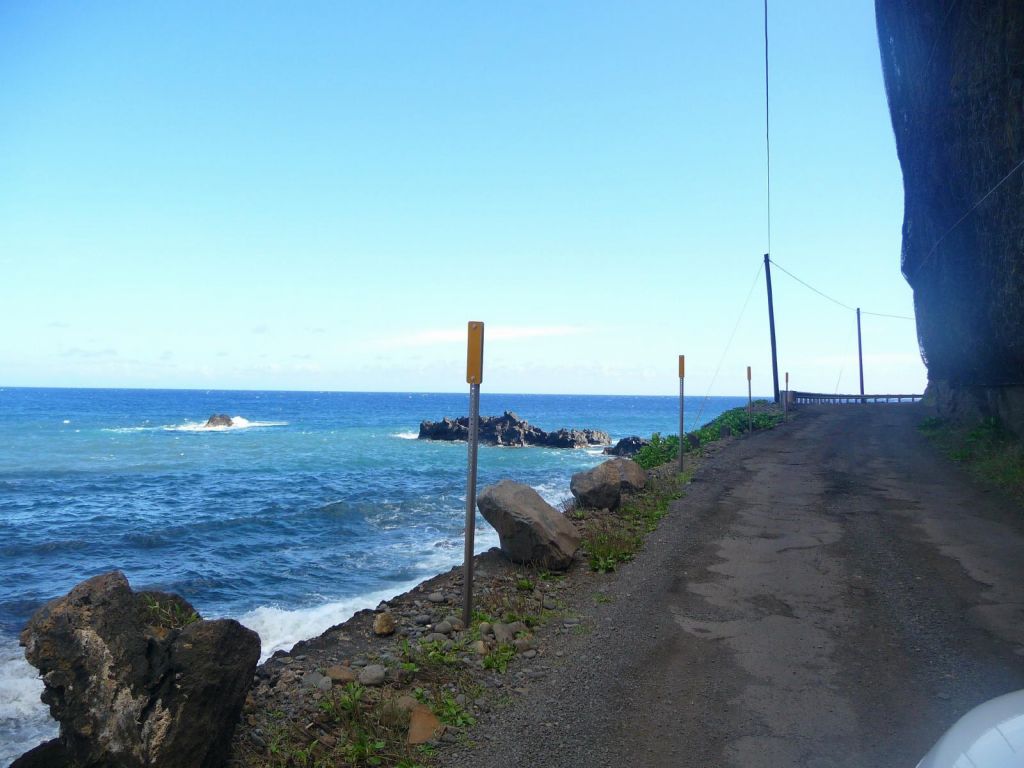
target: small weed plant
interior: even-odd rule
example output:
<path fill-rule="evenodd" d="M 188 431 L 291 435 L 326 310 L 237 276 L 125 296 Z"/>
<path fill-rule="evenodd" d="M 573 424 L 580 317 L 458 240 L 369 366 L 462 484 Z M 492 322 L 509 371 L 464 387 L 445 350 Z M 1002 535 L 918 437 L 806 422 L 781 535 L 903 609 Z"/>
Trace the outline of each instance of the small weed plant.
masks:
<path fill-rule="evenodd" d="M 483 659 L 483 665 L 485 669 L 493 670 L 503 674 L 507 671 L 509 663 L 515 658 L 516 652 L 514 647 L 506 644 L 502 644 L 486 655 Z"/>

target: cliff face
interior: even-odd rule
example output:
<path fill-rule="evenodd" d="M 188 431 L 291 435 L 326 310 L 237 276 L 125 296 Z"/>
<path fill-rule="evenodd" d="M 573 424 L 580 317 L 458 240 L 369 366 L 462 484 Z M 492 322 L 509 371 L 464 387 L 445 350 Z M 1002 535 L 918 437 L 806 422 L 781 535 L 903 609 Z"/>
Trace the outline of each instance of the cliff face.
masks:
<path fill-rule="evenodd" d="M 902 271 L 914 290 L 918 334 L 930 381 L 954 388 L 1024 385 L 1024 167 L 1017 167 L 1024 159 L 1024 4 L 1019 0 L 876 0 L 876 13 L 884 75 L 905 189 Z"/>

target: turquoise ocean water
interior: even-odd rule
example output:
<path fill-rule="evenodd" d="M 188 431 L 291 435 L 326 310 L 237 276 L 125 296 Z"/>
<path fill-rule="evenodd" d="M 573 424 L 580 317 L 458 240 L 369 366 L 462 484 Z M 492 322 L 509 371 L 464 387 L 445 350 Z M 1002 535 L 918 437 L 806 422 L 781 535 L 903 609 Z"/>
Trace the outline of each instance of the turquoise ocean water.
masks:
<path fill-rule="evenodd" d="M 35 609 L 83 579 L 115 568 L 124 571 L 135 588 L 154 588 L 183 594 L 205 617 L 235 617 L 261 634 L 264 656 L 310 636 L 461 561 L 466 474 L 466 444 L 416 441 L 419 421 L 466 414 L 467 394 L 345 393 L 47 389 L 0 388 L 0 766 L 57 731 L 38 697 L 42 687 L 17 644 L 17 634 Z M 496 415 L 507 409 L 548 431 L 562 427 L 603 429 L 614 437 L 678 431 L 677 397 L 507 395 L 482 393 L 481 414 Z M 507 478 L 532 485 L 553 504 L 568 497 L 569 476 L 602 460 L 599 449 L 481 448 L 479 460 L 479 487 Z M 687 430 L 743 402 L 742 398 L 687 398 Z M 236 416 L 237 427 L 210 431 L 202 426 L 213 412 Z M 495 532 L 478 516 L 477 551 L 498 544 Z"/>

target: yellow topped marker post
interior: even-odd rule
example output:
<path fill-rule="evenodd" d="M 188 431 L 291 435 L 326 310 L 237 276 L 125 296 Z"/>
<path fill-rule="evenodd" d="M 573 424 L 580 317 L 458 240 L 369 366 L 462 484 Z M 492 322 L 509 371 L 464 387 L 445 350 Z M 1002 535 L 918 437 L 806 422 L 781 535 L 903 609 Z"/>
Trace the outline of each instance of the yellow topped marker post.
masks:
<path fill-rule="evenodd" d="M 484 334 L 484 322 L 470 321 L 468 327 L 467 366 L 466 380 L 470 387 L 468 446 L 468 475 L 466 501 L 464 567 L 463 624 L 467 629 L 471 626 L 472 610 L 472 593 L 477 473 L 479 419 L 479 397 L 483 368 Z"/>
<path fill-rule="evenodd" d="M 746 372 L 748 384 L 748 433 L 752 433 L 752 386 L 751 382 L 752 378 L 751 367 L 747 366 Z"/>
<path fill-rule="evenodd" d="M 685 367 L 685 355 L 679 355 L 678 364 L 679 386 L 679 449 L 678 465 L 680 474 L 684 471 L 685 426 L 684 421 L 684 389 Z"/>

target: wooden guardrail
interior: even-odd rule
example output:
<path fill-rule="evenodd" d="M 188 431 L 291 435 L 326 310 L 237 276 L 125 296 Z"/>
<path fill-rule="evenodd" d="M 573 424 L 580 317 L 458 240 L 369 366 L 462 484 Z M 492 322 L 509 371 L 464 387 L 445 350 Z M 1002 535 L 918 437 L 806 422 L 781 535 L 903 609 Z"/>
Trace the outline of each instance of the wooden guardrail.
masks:
<path fill-rule="evenodd" d="M 924 397 L 920 394 L 872 394 L 868 395 L 852 394 L 831 394 L 790 391 L 790 396 L 793 404 L 825 404 L 834 405 L 853 404 L 918 402 Z"/>

